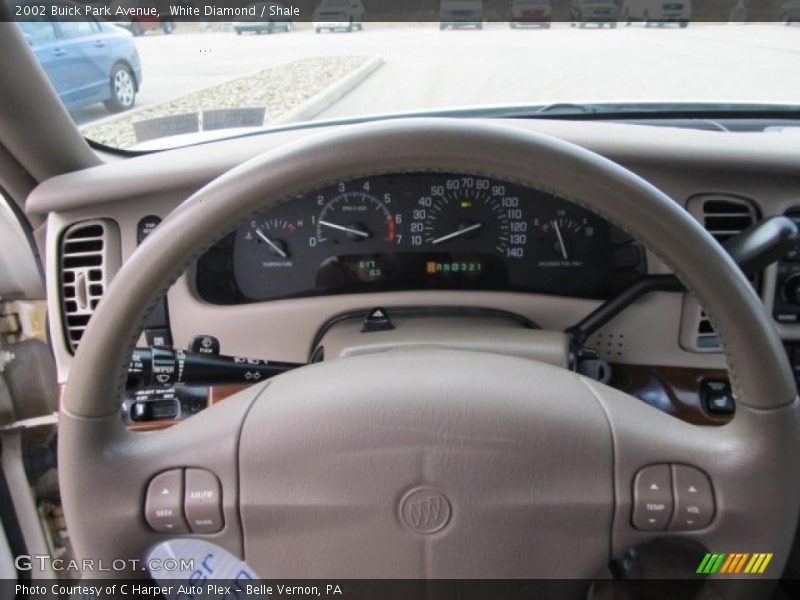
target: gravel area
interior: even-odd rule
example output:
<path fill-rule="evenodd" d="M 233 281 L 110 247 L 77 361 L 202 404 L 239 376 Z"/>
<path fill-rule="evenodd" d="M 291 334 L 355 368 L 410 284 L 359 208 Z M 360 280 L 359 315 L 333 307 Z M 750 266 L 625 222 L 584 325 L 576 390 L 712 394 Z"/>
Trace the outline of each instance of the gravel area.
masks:
<path fill-rule="evenodd" d="M 320 56 L 304 58 L 199 90 L 171 101 L 119 114 L 87 125 L 80 128 L 83 135 L 95 141 L 115 148 L 128 148 L 137 144 L 133 123 L 166 116 L 196 113 L 206 110 L 214 110 L 230 108 L 266 108 L 265 124 L 296 107 L 370 60 L 371 56 Z"/>

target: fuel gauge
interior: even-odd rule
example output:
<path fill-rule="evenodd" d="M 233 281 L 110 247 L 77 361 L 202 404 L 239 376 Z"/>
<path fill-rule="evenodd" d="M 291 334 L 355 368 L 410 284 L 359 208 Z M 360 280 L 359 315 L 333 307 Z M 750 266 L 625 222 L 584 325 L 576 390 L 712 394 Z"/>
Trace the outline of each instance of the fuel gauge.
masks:
<path fill-rule="evenodd" d="M 544 217 L 535 219 L 534 225 L 538 229 L 541 239 L 545 240 L 545 247 L 550 251 L 540 258 L 539 266 L 548 267 L 582 267 L 587 257 L 587 252 L 591 253 L 595 230 L 588 217 L 574 218 L 566 214 L 565 210 L 559 210 L 553 217 L 549 218 Z"/>

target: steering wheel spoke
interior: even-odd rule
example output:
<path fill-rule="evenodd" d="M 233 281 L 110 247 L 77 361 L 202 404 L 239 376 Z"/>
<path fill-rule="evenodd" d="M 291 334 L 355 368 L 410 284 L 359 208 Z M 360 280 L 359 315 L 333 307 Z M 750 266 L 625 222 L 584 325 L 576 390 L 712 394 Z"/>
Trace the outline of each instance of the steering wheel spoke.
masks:
<path fill-rule="evenodd" d="M 589 379 L 584 379 L 608 415 L 614 443 L 614 468 L 616 507 L 612 540 L 615 555 L 651 539 L 656 535 L 689 537 L 703 544 L 710 551 L 765 552 L 787 556 L 793 538 L 785 534 L 774 514 L 786 509 L 783 500 L 799 493 L 797 479 L 776 474 L 776 467 L 788 456 L 796 456 L 800 451 L 796 432 L 800 431 L 797 408 L 794 404 L 770 412 L 739 405 L 735 419 L 728 425 L 715 427 L 694 425 L 677 419 L 650 406 L 631 396 Z"/>
<path fill-rule="evenodd" d="M 71 540 L 79 547 L 89 543 L 97 556 L 143 558 L 150 547 L 170 536 L 209 532 L 201 524 L 193 523 L 188 510 L 192 489 L 190 476 L 207 473 L 219 483 L 219 527 L 214 526 L 209 539 L 238 555 L 242 553 L 242 536 L 238 508 L 239 504 L 238 457 L 239 437 L 246 413 L 267 384 L 255 385 L 227 398 L 224 405 L 216 405 L 170 428 L 146 433 L 135 433 L 125 428 L 118 414 L 100 418 L 86 418 L 62 412 L 59 424 L 59 463 L 69 465 L 75 456 L 82 456 L 81 469 L 75 469 L 63 486 L 84 491 L 80 503 L 68 503 Z M 148 575 L 129 566 L 129 571 L 114 571 L 108 574 L 115 577 L 140 577 Z M 200 480 L 198 490 L 207 491 L 206 481 Z"/>

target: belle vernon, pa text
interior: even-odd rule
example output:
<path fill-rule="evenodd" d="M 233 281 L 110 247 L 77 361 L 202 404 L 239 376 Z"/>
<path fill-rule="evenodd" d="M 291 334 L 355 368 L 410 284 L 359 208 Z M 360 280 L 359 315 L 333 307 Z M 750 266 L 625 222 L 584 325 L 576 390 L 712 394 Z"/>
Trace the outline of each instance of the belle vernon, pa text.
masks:
<path fill-rule="evenodd" d="M 343 591 L 338 584 L 314 585 L 254 584 L 238 583 L 234 585 L 225 585 L 208 583 L 204 585 L 166 585 L 125 583 L 121 584 L 95 585 L 71 584 L 34 585 L 16 584 L 16 595 L 39 596 L 51 595 L 61 597 L 76 597 L 80 596 L 97 599 L 110 595 L 142 597 L 173 597 L 190 598 L 194 596 L 229 597 L 238 597 L 239 593 L 244 592 L 246 596 L 260 596 L 267 597 L 275 595 L 282 596 L 316 597 L 329 596 L 343 596 Z"/>

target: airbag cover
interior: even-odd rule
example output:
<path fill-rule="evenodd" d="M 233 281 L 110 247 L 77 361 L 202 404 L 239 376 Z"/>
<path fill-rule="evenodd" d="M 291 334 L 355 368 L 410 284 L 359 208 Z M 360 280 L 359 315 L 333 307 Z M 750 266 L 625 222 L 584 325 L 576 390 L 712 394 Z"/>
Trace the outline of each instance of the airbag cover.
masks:
<path fill-rule="evenodd" d="M 452 350 L 390 351 L 305 367 L 275 379 L 250 410 L 243 427 L 240 448 L 241 505 L 246 561 L 264 578 L 446 578 L 591 577 L 607 563 L 613 506 L 612 440 L 605 414 L 580 377 L 566 370 L 521 358 Z"/>

